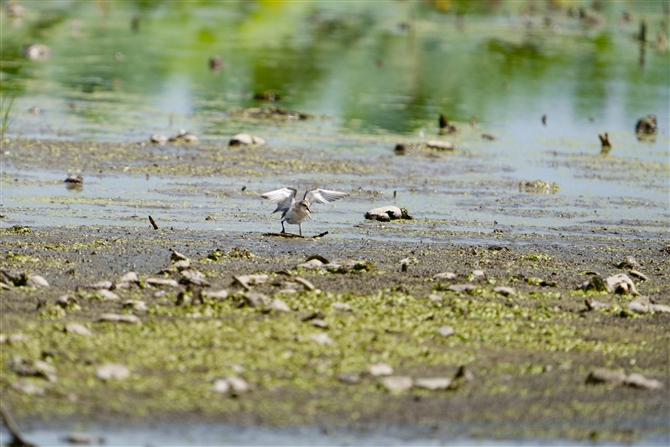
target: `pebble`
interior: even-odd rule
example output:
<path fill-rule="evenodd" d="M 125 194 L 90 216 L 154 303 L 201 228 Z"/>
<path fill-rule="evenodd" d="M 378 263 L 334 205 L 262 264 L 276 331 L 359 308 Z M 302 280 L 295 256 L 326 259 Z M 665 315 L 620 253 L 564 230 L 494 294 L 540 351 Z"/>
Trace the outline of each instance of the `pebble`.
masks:
<path fill-rule="evenodd" d="M 251 307 L 260 307 L 268 304 L 271 302 L 270 298 L 263 294 L 257 293 L 246 293 L 243 298 L 245 303 Z"/>
<path fill-rule="evenodd" d="M 628 304 L 628 310 L 638 313 L 648 313 L 651 309 L 651 303 L 648 297 L 640 297 L 633 301 Z"/>
<path fill-rule="evenodd" d="M 511 296 L 515 296 L 516 292 L 513 288 L 504 286 L 502 286 L 494 288 L 494 292 L 502 295 L 506 297 Z"/>
<path fill-rule="evenodd" d="M 627 256 L 625 259 L 617 264 L 617 267 L 623 269 L 639 269 L 641 266 L 633 256 Z"/>
<path fill-rule="evenodd" d="M 426 141 L 426 146 L 431 149 L 434 149 L 440 151 L 451 151 L 455 150 L 455 145 L 452 143 L 444 141 L 436 140 Z"/>
<path fill-rule="evenodd" d="M 46 279 L 41 276 L 37 275 L 33 275 L 35 276 L 30 276 L 26 284 L 26 286 L 31 287 L 45 287 L 43 288 L 49 287 L 49 284 Z"/>
<path fill-rule="evenodd" d="M 219 393 L 227 393 L 230 389 L 230 384 L 229 384 L 227 379 L 216 379 L 214 382 L 212 387 L 212 391 Z"/>
<path fill-rule="evenodd" d="M 606 280 L 601 276 L 596 273 L 587 281 L 582 284 L 579 288 L 586 291 L 593 290 L 601 292 L 609 290 Z"/>
<path fill-rule="evenodd" d="M 78 174 L 71 174 L 63 181 L 66 183 L 79 184 L 83 184 L 84 180 L 82 176 Z"/>
<path fill-rule="evenodd" d="M 629 273 L 630 276 L 640 279 L 642 281 L 648 281 L 649 279 L 647 276 L 640 272 L 636 270 L 630 270 Z"/>
<path fill-rule="evenodd" d="M 442 302 L 443 300 L 443 296 L 436 294 L 430 294 L 428 297 L 429 300 L 435 302 Z"/>
<path fill-rule="evenodd" d="M 453 335 L 455 332 L 453 328 L 445 325 L 445 326 L 440 327 L 438 330 L 438 332 L 440 335 L 445 337 Z"/>
<path fill-rule="evenodd" d="M 598 368 L 587 375 L 586 384 L 601 384 L 603 383 L 613 385 L 619 385 L 623 384 L 626 379 L 626 374 L 620 371 L 611 370 L 604 368 Z"/>
<path fill-rule="evenodd" d="M 360 383 L 361 379 L 360 375 L 356 373 L 345 373 L 338 375 L 338 380 L 344 383 L 351 384 L 356 384 Z"/>
<path fill-rule="evenodd" d="M 311 320 L 311 323 L 313 326 L 325 329 L 328 329 L 329 326 L 328 325 L 324 320 L 318 318 L 316 319 Z"/>
<path fill-rule="evenodd" d="M 56 299 L 56 304 L 62 307 L 66 307 L 70 304 L 73 303 L 77 303 L 77 300 L 75 296 L 71 294 L 67 294 L 61 296 Z"/>
<path fill-rule="evenodd" d="M 189 258 L 183 254 L 175 250 L 171 249 L 171 261 L 174 262 L 182 260 L 189 260 Z"/>
<path fill-rule="evenodd" d="M 371 220 L 376 220 L 380 221 L 387 222 L 391 220 L 402 219 L 413 219 L 413 217 L 408 213 L 407 209 L 394 206 L 384 206 L 382 207 L 375 208 L 365 213 L 364 218 Z"/>
<path fill-rule="evenodd" d="M 441 377 L 436 377 L 434 378 L 420 378 L 415 380 L 414 385 L 419 388 L 427 389 L 432 391 L 439 390 L 445 390 L 450 386 L 451 382 L 451 378 Z"/>
<path fill-rule="evenodd" d="M 456 279 L 457 277 L 457 275 L 455 273 L 451 272 L 443 272 L 433 276 L 434 279 L 444 279 L 449 280 Z"/>
<path fill-rule="evenodd" d="M 152 286 L 161 286 L 174 287 L 178 287 L 179 285 L 177 281 L 173 279 L 155 278 L 149 278 L 145 280 L 145 283 Z"/>
<path fill-rule="evenodd" d="M 86 336 L 88 336 L 92 335 L 92 334 L 89 329 L 82 325 L 77 323 L 68 323 L 65 327 L 65 332 L 68 333 Z"/>
<path fill-rule="evenodd" d="M 481 270 L 473 270 L 471 274 L 472 274 L 473 277 L 478 278 L 476 277 L 481 277 L 485 276 L 485 272 Z"/>
<path fill-rule="evenodd" d="M 647 378 L 640 374 L 636 373 L 631 373 L 626 377 L 625 384 L 630 387 L 654 390 L 661 389 L 663 388 L 663 382 L 656 380 Z"/>
<path fill-rule="evenodd" d="M 114 284 L 110 281 L 106 280 L 102 280 L 90 285 L 89 287 L 91 288 L 98 289 L 110 289 L 112 288 Z"/>
<path fill-rule="evenodd" d="M 402 392 L 408 390 L 412 387 L 414 383 L 412 378 L 407 376 L 390 376 L 381 379 L 381 383 L 387 390 L 391 392 L 396 393 Z"/>
<path fill-rule="evenodd" d="M 106 289 L 100 289 L 95 292 L 98 296 L 104 300 L 113 300 L 115 301 L 120 299 L 120 298 L 117 294 Z"/>
<path fill-rule="evenodd" d="M 267 274 L 256 274 L 252 275 L 238 275 L 233 277 L 236 282 L 240 283 L 243 287 L 247 288 L 256 285 L 264 284 L 268 281 L 269 277 Z"/>
<path fill-rule="evenodd" d="M 469 284 L 456 284 L 458 285 L 453 285 L 448 287 L 447 290 L 455 292 L 465 292 L 474 290 L 477 288 L 473 285 Z"/>
<path fill-rule="evenodd" d="M 126 273 L 120 278 L 120 282 L 125 283 L 138 283 L 139 281 L 138 275 L 134 272 L 130 271 Z"/>
<path fill-rule="evenodd" d="M 108 380 L 113 379 L 122 380 L 130 376 L 130 371 L 125 365 L 113 363 L 109 363 L 107 364 L 101 365 L 96 368 L 96 377 L 102 380 Z"/>
<path fill-rule="evenodd" d="M 297 265 L 298 268 L 303 268 L 308 270 L 312 270 L 317 269 L 323 266 L 324 264 L 321 260 L 317 259 L 312 259 L 310 260 L 309 260 L 304 263 Z"/>
<path fill-rule="evenodd" d="M 385 363 L 377 363 L 369 366 L 368 371 L 370 375 L 375 376 L 389 376 L 393 374 L 393 367 Z"/>
<path fill-rule="evenodd" d="M 202 296 L 207 298 L 218 299 L 222 300 L 227 298 L 228 296 L 228 291 L 224 289 L 218 290 L 212 290 L 206 289 L 201 292 Z"/>
<path fill-rule="evenodd" d="M 40 396 L 45 394 L 45 389 L 42 387 L 36 385 L 30 381 L 25 379 L 20 379 L 12 383 L 12 388 L 22 393 L 29 395 L 40 395 Z"/>
<path fill-rule="evenodd" d="M 226 378 L 226 379 L 231 388 L 234 393 L 242 393 L 247 392 L 251 390 L 251 386 L 246 380 L 240 377 L 236 376 L 230 376 Z"/>
<path fill-rule="evenodd" d="M 205 275 L 201 272 L 197 270 L 193 269 L 187 269 L 181 271 L 182 278 L 182 282 L 189 284 L 193 284 L 199 286 L 208 286 L 209 282 L 205 279 Z"/>
<path fill-rule="evenodd" d="M 272 310 L 282 312 L 290 312 L 291 310 L 289 306 L 282 300 L 278 298 L 274 298 L 267 308 L 268 311 Z"/>
<path fill-rule="evenodd" d="M 6 336 L 6 340 L 2 342 L 4 343 L 5 341 L 9 344 L 14 344 L 16 343 L 28 341 L 29 339 L 27 336 L 22 333 L 17 333 L 15 334 L 11 334 L 8 336 Z"/>
<path fill-rule="evenodd" d="M 134 310 L 135 311 L 146 311 L 147 309 L 145 302 L 140 300 L 126 300 L 122 303 L 124 308 L 130 308 Z"/>
<path fill-rule="evenodd" d="M 180 260 L 173 263 L 173 267 L 179 270 L 181 270 L 186 269 L 190 267 L 190 261 L 188 260 Z"/>
<path fill-rule="evenodd" d="M 71 444 L 82 445 L 99 445 L 104 444 L 104 438 L 100 437 L 93 436 L 85 433 L 79 432 L 71 432 L 65 437 L 65 441 Z"/>
<path fill-rule="evenodd" d="M 262 145 L 266 144 L 266 140 L 260 137 L 253 136 L 247 133 L 240 133 L 233 136 L 229 142 L 229 146 L 234 146 L 257 145 Z"/>
<path fill-rule="evenodd" d="M 153 134 L 155 135 L 151 135 L 150 140 L 153 143 L 158 144 L 162 144 L 160 145 L 167 143 L 168 139 L 166 136 L 158 134 Z"/>
<path fill-rule="evenodd" d="M 610 305 L 605 303 L 599 302 L 595 300 L 591 299 L 586 299 L 585 301 L 586 307 L 587 305 L 588 310 L 597 310 L 606 309 L 610 307 Z"/>
<path fill-rule="evenodd" d="M 469 382 L 473 381 L 474 379 L 474 374 L 465 365 L 461 365 L 456 373 L 454 377 L 454 379 L 463 380 Z"/>
<path fill-rule="evenodd" d="M 97 322 L 118 322 L 132 324 L 141 324 L 141 320 L 135 315 L 121 314 L 105 313 L 100 315 L 96 321 Z"/>
<path fill-rule="evenodd" d="M 309 281 L 303 278 L 299 277 L 294 277 L 293 280 L 301 284 L 307 290 L 311 291 L 315 290 L 315 288 L 313 284 Z"/>
<path fill-rule="evenodd" d="M 328 344 L 328 345 L 333 343 L 333 341 L 327 334 L 323 333 L 318 333 L 320 334 L 312 334 L 310 337 L 312 340 L 320 344 Z"/>
<path fill-rule="evenodd" d="M 51 48 L 46 45 L 42 44 L 32 44 L 24 47 L 22 52 L 24 56 L 31 60 L 38 61 L 44 61 L 48 59 L 52 56 L 53 52 Z"/>
<path fill-rule="evenodd" d="M 631 294 L 636 296 L 640 294 L 636 289 L 634 282 L 625 274 L 618 274 L 608 277 L 606 280 L 607 285 L 610 293 L 624 294 Z"/>
<path fill-rule="evenodd" d="M 350 311 L 353 309 L 352 308 L 348 303 L 338 302 L 334 302 L 332 306 L 335 310 L 346 311 Z"/>
<path fill-rule="evenodd" d="M 196 142 L 198 141 L 198 137 L 183 129 L 180 130 L 168 139 L 168 141 L 173 142 L 181 140 L 188 143 L 192 142 Z"/>

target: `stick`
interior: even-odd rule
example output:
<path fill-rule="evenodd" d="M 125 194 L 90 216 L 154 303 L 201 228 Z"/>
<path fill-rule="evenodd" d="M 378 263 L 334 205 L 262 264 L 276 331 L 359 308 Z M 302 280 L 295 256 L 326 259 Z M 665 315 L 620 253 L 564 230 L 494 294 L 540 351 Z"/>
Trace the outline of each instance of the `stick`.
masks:
<path fill-rule="evenodd" d="M 158 230 L 158 227 L 156 223 L 153 218 L 149 215 L 148 217 L 150 222 L 152 225 L 154 229 L 154 230 Z"/>
<path fill-rule="evenodd" d="M 31 447 L 35 447 L 35 445 L 25 440 L 22 435 L 18 426 L 11 415 L 5 407 L 0 403 L 0 415 L 4 424 L 12 436 L 12 442 L 8 445 L 14 446 Z"/>

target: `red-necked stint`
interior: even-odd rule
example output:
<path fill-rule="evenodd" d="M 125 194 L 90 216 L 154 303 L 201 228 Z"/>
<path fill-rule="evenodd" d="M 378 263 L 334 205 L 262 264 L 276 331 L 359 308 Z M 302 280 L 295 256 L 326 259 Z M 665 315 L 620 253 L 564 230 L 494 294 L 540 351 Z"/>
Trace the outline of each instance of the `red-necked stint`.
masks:
<path fill-rule="evenodd" d="M 310 205 L 316 203 L 326 203 L 334 201 L 349 195 L 342 192 L 320 189 L 314 189 L 306 191 L 304 195 L 303 200 L 296 202 L 295 197 L 298 190 L 286 187 L 281 189 L 262 194 L 261 197 L 279 203 L 273 213 L 282 211 L 282 233 L 285 233 L 284 222 L 299 225 L 300 234 L 302 237 L 302 231 L 301 222 L 307 218 L 311 219 L 311 215 Z"/>

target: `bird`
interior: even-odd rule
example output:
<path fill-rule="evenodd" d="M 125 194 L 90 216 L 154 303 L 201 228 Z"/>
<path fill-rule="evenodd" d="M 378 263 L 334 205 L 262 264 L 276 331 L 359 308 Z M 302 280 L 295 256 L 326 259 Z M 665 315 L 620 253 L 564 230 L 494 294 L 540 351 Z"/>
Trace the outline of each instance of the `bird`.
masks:
<path fill-rule="evenodd" d="M 307 190 L 304 195 L 302 200 L 298 201 L 295 198 L 298 191 L 294 188 L 287 187 L 261 194 L 262 198 L 279 203 L 273 213 L 281 211 L 282 215 L 281 223 L 282 225 L 282 233 L 285 233 L 284 222 L 299 225 L 300 236 L 302 236 L 302 231 L 301 222 L 307 218 L 311 218 L 311 212 L 310 205 L 316 203 L 326 203 L 334 201 L 347 196 L 347 193 L 322 189 L 317 189 Z"/>

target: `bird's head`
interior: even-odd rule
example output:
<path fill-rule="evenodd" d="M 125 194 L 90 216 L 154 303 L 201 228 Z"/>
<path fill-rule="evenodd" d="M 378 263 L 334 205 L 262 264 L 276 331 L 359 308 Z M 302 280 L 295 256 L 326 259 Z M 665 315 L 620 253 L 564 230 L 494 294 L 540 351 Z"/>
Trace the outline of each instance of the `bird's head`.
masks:
<path fill-rule="evenodd" d="M 297 205 L 299 209 L 307 211 L 309 213 L 311 213 L 311 211 L 309 207 L 309 203 L 307 200 L 303 200 L 299 202 L 298 203 Z"/>

